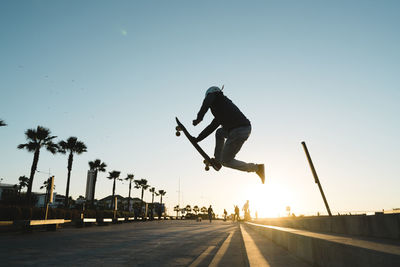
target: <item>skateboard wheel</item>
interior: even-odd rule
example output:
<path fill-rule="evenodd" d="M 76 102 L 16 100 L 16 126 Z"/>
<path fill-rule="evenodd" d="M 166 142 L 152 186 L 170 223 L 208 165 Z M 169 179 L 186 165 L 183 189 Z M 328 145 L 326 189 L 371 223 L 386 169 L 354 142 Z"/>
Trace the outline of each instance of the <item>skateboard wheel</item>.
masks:
<path fill-rule="evenodd" d="M 180 127 L 178 126 L 176 126 L 176 131 L 181 131 Z"/>
<path fill-rule="evenodd" d="M 180 136 L 180 132 L 178 130 L 176 133 L 176 136 Z"/>
<path fill-rule="evenodd" d="M 211 170 L 210 169 L 209 166 L 206 166 L 205 169 L 207 171 Z"/>
<path fill-rule="evenodd" d="M 207 164 L 207 161 L 205 160 L 202 161 L 204 162 L 202 163 Z"/>

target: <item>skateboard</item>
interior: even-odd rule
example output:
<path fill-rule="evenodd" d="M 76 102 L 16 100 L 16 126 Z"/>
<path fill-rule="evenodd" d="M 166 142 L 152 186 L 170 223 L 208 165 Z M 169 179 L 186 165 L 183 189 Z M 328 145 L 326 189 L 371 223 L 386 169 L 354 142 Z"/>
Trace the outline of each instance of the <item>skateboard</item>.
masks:
<path fill-rule="evenodd" d="M 191 143 L 201 155 L 204 159 L 203 163 L 205 164 L 205 170 L 209 172 L 209 166 L 211 166 L 217 171 L 218 171 L 222 168 L 221 164 L 210 158 L 199 145 L 195 142 L 195 138 L 192 136 L 190 134 L 181 122 L 176 118 L 177 125 L 176 128 L 176 136 L 180 136 L 180 132 L 182 131 Z"/>

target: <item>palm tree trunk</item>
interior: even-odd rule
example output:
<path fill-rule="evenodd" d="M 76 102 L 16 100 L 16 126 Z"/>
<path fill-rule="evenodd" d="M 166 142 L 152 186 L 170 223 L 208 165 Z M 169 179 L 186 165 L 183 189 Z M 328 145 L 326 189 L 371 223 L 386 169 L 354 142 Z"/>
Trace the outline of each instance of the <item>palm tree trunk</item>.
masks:
<path fill-rule="evenodd" d="M 67 182 L 66 190 L 65 203 L 65 207 L 68 208 L 69 197 L 69 193 L 70 179 L 72 167 L 73 158 L 73 154 L 74 153 L 70 152 L 68 160 L 68 164 L 67 169 L 68 169 Z"/>
<path fill-rule="evenodd" d="M 162 193 L 160 196 L 160 206 L 159 210 L 160 210 L 159 216 L 159 220 L 161 220 L 162 214 Z"/>
<path fill-rule="evenodd" d="M 151 216 L 151 220 L 153 220 L 153 216 L 154 210 L 153 212 L 154 206 L 154 190 L 152 193 L 152 199 L 151 212 L 150 216 L 151 214 L 150 218 Z"/>
<path fill-rule="evenodd" d="M 98 170 L 96 169 L 94 177 L 93 186 L 92 197 L 91 195 L 92 200 L 91 203 L 92 201 L 92 206 L 94 206 L 95 190 L 96 182 L 97 178 Z"/>
<path fill-rule="evenodd" d="M 141 199 L 141 214 L 143 211 L 143 201 L 144 189 L 142 186 Z"/>
<path fill-rule="evenodd" d="M 40 148 L 37 148 L 35 151 L 33 160 L 31 168 L 30 178 L 28 183 L 27 196 L 27 200 L 29 204 L 31 201 L 31 195 L 33 182 L 34 176 L 36 171 L 39 158 L 40 152 Z"/>
<path fill-rule="evenodd" d="M 115 207 L 115 198 L 114 200 L 115 196 L 115 193 L 116 179 L 114 178 L 112 193 L 112 198 L 111 203 L 112 201 L 111 206 L 113 211 Z"/>
<path fill-rule="evenodd" d="M 129 185 L 129 189 L 128 204 L 128 211 L 130 211 L 130 205 L 131 191 L 131 185 L 132 181 L 131 179 Z"/>

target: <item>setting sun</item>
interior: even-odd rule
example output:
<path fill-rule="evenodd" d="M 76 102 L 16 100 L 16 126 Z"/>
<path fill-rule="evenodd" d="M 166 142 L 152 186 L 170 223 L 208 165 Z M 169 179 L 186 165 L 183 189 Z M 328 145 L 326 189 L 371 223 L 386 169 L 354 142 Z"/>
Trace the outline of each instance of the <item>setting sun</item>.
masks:
<path fill-rule="evenodd" d="M 287 214 L 286 207 L 291 205 L 293 202 L 291 193 L 289 189 L 278 183 L 271 180 L 267 186 L 261 186 L 257 185 L 249 186 L 244 190 L 243 197 L 249 200 L 251 216 L 255 218 L 255 213 L 258 212 L 258 218 L 262 218 L 284 216 Z"/>

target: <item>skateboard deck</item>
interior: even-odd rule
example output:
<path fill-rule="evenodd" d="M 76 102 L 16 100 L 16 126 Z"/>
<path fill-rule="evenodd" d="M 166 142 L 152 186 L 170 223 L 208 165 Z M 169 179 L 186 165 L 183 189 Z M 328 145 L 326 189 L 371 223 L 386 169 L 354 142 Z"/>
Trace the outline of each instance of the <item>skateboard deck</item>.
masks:
<path fill-rule="evenodd" d="M 207 171 L 209 170 L 209 166 L 211 166 L 217 171 L 219 171 L 222 167 L 220 163 L 216 162 L 210 158 L 198 144 L 198 143 L 194 141 L 195 139 L 194 137 L 190 135 L 190 134 L 181 122 L 176 118 L 177 125 L 176 128 L 176 135 L 180 137 L 180 131 L 184 131 L 183 132 L 188 139 L 195 148 L 201 155 L 204 159 L 203 163 L 205 164 L 205 170 Z"/>

